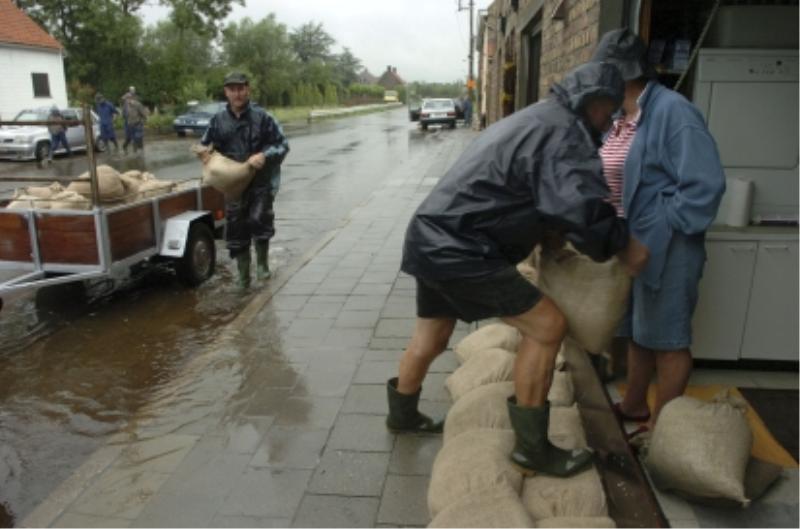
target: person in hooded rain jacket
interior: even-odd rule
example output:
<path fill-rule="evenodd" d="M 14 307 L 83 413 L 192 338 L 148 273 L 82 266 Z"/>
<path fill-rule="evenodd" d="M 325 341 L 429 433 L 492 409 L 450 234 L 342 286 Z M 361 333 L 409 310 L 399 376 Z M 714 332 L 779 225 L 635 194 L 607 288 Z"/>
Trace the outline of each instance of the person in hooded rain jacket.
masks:
<path fill-rule="evenodd" d="M 589 451 L 564 451 L 552 445 L 547 438 L 549 407 L 547 396 L 557 353 L 566 332 L 566 319 L 554 303 L 520 275 L 514 266 L 551 232 L 555 232 L 596 261 L 604 261 L 617 254 L 632 275 L 646 262 L 646 248 L 629 238 L 626 225 L 607 200 L 609 194 L 597 150 L 602 132 L 623 100 L 624 84 L 617 67 L 600 63 L 579 66 L 551 89 L 551 97 L 517 112 L 484 130 L 446 173 L 416 211 L 407 229 L 401 269 L 417 279 L 417 320 L 414 334 L 400 361 L 398 377 L 387 381 L 389 412 L 386 426 L 394 432 L 440 432 L 443 425 L 417 410 L 422 382 L 432 361 L 445 349 L 458 319 L 469 322 L 498 316 L 523 334 L 514 368 L 515 396 L 508 400 L 508 411 L 517 440 L 510 459 L 525 472 L 542 472 L 562 476 L 577 472 L 592 460 Z"/>
<path fill-rule="evenodd" d="M 104 142 L 107 149 L 110 143 L 114 143 L 115 151 L 119 149 L 114 129 L 113 118 L 119 113 L 115 106 L 102 95 L 99 93 L 95 95 L 96 107 L 96 111 L 100 120 L 100 140 Z"/>
<path fill-rule="evenodd" d="M 684 393 L 691 371 L 691 320 L 698 298 L 698 287 L 705 261 L 705 232 L 715 217 L 725 188 L 725 177 L 716 145 L 698 109 L 682 95 L 659 84 L 646 58 L 647 48 L 644 42 L 627 28 L 607 32 L 598 44 L 593 60 L 614 63 L 625 78 L 625 97 L 620 118 L 616 120 L 601 150 L 607 177 L 615 192 L 617 211 L 628 220 L 631 233 L 649 249 L 650 259 L 642 274 L 634 280 L 629 308 L 619 334 L 628 339 L 627 361 L 628 385 L 625 397 L 614 409 L 621 419 L 645 422 L 638 432 L 652 428 L 659 412 L 666 403 Z M 656 402 L 651 415 L 646 399 L 654 371 L 657 375 Z"/>
<path fill-rule="evenodd" d="M 289 151 L 288 141 L 279 122 L 262 108 L 252 103 L 249 98 L 250 88 L 247 76 L 240 72 L 232 72 L 224 79 L 224 88 L 228 103 L 225 109 L 214 115 L 200 142 L 204 145 L 213 145 L 216 150 L 225 156 L 239 162 L 247 162 L 256 169 L 255 176 L 240 198 L 226 203 L 226 222 L 225 239 L 231 258 L 236 259 L 239 276 L 239 286 L 246 289 L 250 284 L 251 255 L 250 251 L 251 239 L 255 241 L 256 259 L 256 279 L 261 280 L 268 279 L 271 275 L 268 265 L 269 240 L 275 235 L 273 203 L 280 183 L 280 166 Z"/>

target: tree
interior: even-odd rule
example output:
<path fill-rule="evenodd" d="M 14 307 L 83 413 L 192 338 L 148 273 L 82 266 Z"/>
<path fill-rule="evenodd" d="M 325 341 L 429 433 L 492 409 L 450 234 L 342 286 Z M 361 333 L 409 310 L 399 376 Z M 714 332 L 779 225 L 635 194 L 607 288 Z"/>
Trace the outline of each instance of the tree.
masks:
<path fill-rule="evenodd" d="M 358 81 L 360 71 L 362 67 L 361 60 L 354 56 L 349 48 L 345 47 L 341 53 L 333 57 L 333 68 L 337 83 L 343 87 L 347 87 Z"/>
<path fill-rule="evenodd" d="M 323 62 L 327 61 L 330 56 L 330 48 L 335 43 L 335 39 L 324 30 L 322 23 L 314 23 L 313 21 L 302 25 L 291 32 L 290 39 L 292 48 L 302 63 L 308 63 L 316 59 Z"/>
<path fill-rule="evenodd" d="M 274 13 L 257 22 L 249 18 L 229 24 L 222 32 L 222 44 L 224 61 L 231 69 L 240 68 L 248 71 L 251 76 L 250 83 L 254 99 L 265 105 L 280 105 L 288 94 L 297 76 L 286 26 L 277 22 Z"/>

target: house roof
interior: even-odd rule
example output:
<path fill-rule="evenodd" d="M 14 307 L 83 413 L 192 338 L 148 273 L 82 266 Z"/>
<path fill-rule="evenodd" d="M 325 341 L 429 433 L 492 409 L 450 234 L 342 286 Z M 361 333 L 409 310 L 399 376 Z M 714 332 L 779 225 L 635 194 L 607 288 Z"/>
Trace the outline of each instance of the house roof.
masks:
<path fill-rule="evenodd" d="M 396 67 L 388 66 L 386 71 L 382 74 L 378 82 L 378 84 L 383 86 L 387 88 L 392 88 L 401 85 L 405 84 L 404 80 L 397 74 Z"/>
<path fill-rule="evenodd" d="M 11 0 L 0 0 L 0 44 L 12 44 L 57 50 L 64 49 L 59 41 L 49 34 L 24 12 L 13 4 Z"/>

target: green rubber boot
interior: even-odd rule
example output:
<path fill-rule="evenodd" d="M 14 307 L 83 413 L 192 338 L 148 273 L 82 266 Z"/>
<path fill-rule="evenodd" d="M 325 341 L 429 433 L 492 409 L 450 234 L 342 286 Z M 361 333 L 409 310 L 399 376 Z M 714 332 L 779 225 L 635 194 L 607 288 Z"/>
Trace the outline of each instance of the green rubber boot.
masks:
<path fill-rule="evenodd" d="M 268 250 L 269 246 L 268 242 L 255 242 L 256 254 L 256 262 L 257 266 L 256 271 L 256 277 L 258 281 L 269 279 L 271 275 L 268 264 Z"/>
<path fill-rule="evenodd" d="M 510 397 L 507 402 L 511 424 L 516 436 L 516 442 L 510 457 L 513 463 L 526 475 L 542 473 L 560 477 L 566 477 L 585 469 L 592 460 L 592 452 L 588 450 L 563 450 L 551 444 L 548 439 L 548 429 L 550 410 L 549 402 L 543 406 L 537 407 L 521 407 L 517 405 L 515 397 Z"/>
<path fill-rule="evenodd" d="M 422 388 L 412 395 L 403 394 L 397 391 L 398 378 L 394 377 L 387 382 L 387 391 L 389 410 L 389 414 L 386 420 L 387 429 L 395 433 L 441 433 L 443 429 L 443 421 L 435 421 L 417 410 Z"/>
<path fill-rule="evenodd" d="M 251 256 L 248 248 L 248 250 L 236 256 L 238 272 L 238 284 L 240 288 L 245 289 L 249 288 L 251 280 L 250 272 L 251 264 Z"/>

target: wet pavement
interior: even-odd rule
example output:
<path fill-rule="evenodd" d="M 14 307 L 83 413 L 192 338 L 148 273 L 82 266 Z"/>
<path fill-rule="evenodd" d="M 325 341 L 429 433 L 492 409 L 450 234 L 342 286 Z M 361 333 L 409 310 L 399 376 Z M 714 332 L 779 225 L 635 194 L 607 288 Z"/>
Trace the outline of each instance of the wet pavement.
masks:
<path fill-rule="evenodd" d="M 428 522 L 424 499 L 430 464 L 438 446 L 438 438 L 391 436 L 384 428 L 385 379 L 393 375 L 414 320 L 413 282 L 398 272 L 403 232 L 412 210 L 475 134 L 467 130 L 419 132 L 401 110 L 316 124 L 290 134 L 292 151 L 284 166 L 284 182 L 276 204 L 278 231 L 269 256 L 277 275 L 265 286 L 242 295 L 233 285 L 232 268 L 220 246 L 218 274 L 195 291 L 179 287 L 168 272 L 154 271 L 120 286 L 109 295 L 108 285 L 94 285 L 89 292 L 57 292 L 23 298 L 3 309 L 0 326 L 0 500 L 16 525 L 111 526 L 423 525 Z M 149 144 L 145 158 L 109 159 L 117 168 L 144 166 L 161 178 L 183 179 L 195 176 L 198 164 L 187 151 L 193 140 L 175 140 Z M 423 395 L 423 408 L 443 412 L 449 404 L 441 382 L 455 364 L 449 352 L 436 362 Z M 73 175 L 83 169 L 76 160 L 60 160 L 45 170 L 56 176 Z M 9 178 L 2 164 L 0 178 Z"/>

